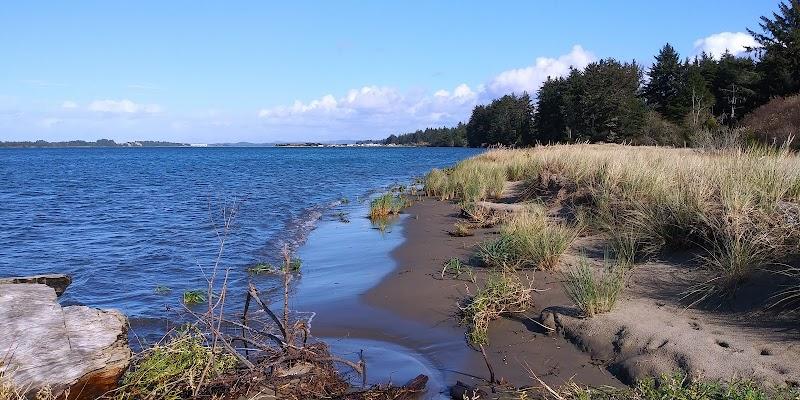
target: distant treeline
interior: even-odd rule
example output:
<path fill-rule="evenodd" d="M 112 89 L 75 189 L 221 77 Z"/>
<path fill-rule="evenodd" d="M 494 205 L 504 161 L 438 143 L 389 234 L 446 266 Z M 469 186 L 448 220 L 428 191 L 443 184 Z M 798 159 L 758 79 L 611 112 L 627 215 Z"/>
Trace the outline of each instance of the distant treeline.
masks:
<path fill-rule="evenodd" d="M 431 146 L 438 147 L 462 147 L 467 146 L 466 133 L 466 125 L 460 122 L 456 127 L 427 128 L 423 130 L 418 130 L 414 132 L 397 135 L 393 134 L 381 142 L 382 144 Z"/>
<path fill-rule="evenodd" d="M 16 142 L 10 141 L 6 141 L 0 142 L 0 147 L 31 148 L 60 147 L 175 147 L 188 146 L 187 144 L 161 141 L 140 141 L 117 143 L 113 140 L 107 139 L 100 139 L 93 142 L 89 142 L 81 140 L 77 140 L 60 142 L 50 142 L 42 140 L 32 141 L 20 141 Z"/>
<path fill-rule="evenodd" d="M 386 138 L 384 143 L 442 146 L 481 146 L 494 145 L 525 146 L 541 143 L 592 141 L 680 145 L 689 143 L 698 132 L 717 132 L 740 125 L 743 120 L 752 122 L 773 120 L 762 114 L 781 109 L 781 116 L 772 115 L 789 123 L 793 115 L 800 114 L 800 101 L 782 98 L 800 93 L 800 0 L 779 4 L 779 10 L 773 16 L 760 18 L 760 33 L 747 29 L 760 46 L 749 50 L 747 58 L 726 53 L 717 59 L 705 53 L 691 59 L 683 59 L 669 43 L 663 46 L 648 71 L 646 82 L 643 68 L 635 62 L 624 62 L 609 58 L 592 63 L 582 70 L 572 69 L 565 77 L 549 78 L 538 91 L 534 102 L 528 93 L 506 95 L 487 104 L 475 107 L 467 124 L 460 124 L 456 127 L 428 129 Z M 775 121 L 770 121 L 772 130 L 790 131 L 798 127 L 775 127 Z"/>

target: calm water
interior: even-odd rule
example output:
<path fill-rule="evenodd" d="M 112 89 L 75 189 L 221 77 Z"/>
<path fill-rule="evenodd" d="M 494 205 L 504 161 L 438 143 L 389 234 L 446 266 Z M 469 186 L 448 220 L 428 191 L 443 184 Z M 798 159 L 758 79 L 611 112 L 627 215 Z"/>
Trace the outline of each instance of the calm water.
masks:
<path fill-rule="evenodd" d="M 301 244 L 319 219 L 334 219 L 337 212 L 350 212 L 350 219 L 363 218 L 364 202 L 373 191 L 398 183 L 404 183 L 434 167 L 443 167 L 477 153 L 473 149 L 385 148 L 167 148 L 157 149 L 0 149 L 0 276 L 48 273 L 68 273 L 75 279 L 61 302 L 119 309 L 136 321 L 158 321 L 169 318 L 183 291 L 206 287 L 202 271 L 212 267 L 218 248 L 215 229 L 223 223 L 222 210 L 237 203 L 238 212 L 228 240 L 222 265 L 231 268 L 232 289 L 244 287 L 248 278 L 245 268 L 252 263 L 275 260 L 283 243 Z M 161 295 L 154 290 L 159 284 L 169 287 L 173 292 Z M 343 197 L 350 203 L 338 204 Z"/>

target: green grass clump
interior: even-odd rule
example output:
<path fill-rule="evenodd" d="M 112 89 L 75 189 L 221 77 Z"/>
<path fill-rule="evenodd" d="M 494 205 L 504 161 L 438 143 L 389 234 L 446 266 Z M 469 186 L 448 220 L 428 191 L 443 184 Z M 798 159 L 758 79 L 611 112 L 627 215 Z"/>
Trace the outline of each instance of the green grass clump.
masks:
<path fill-rule="evenodd" d="M 376 219 L 385 218 L 389 216 L 399 214 L 408 204 L 406 200 L 402 196 L 389 193 L 387 193 L 377 198 L 373 199 L 370 205 L 370 212 L 369 217 L 372 219 Z"/>
<path fill-rule="evenodd" d="M 478 289 L 477 293 L 467 301 L 465 306 L 461 308 L 461 319 L 463 324 L 468 326 L 467 340 L 471 343 L 477 345 L 488 344 L 488 330 L 490 322 L 504 315 L 525 312 L 532 303 L 531 295 L 532 289 L 522 284 L 519 278 L 512 274 L 500 273 L 494 273 L 489 275 L 483 287 Z"/>
<path fill-rule="evenodd" d="M 206 293 L 201 290 L 188 290 L 183 292 L 182 300 L 185 305 L 194 305 L 201 304 L 206 302 Z"/>
<path fill-rule="evenodd" d="M 610 264 L 607 260 L 602 272 L 596 272 L 585 257 L 582 257 L 578 265 L 565 272 L 563 285 L 567 295 L 586 317 L 592 317 L 598 314 L 611 311 L 615 305 L 625 284 L 625 274 L 626 266 Z"/>
<path fill-rule="evenodd" d="M 200 380 L 204 370 L 208 367 L 205 379 L 214 378 L 234 368 L 237 362 L 234 356 L 212 351 L 210 347 L 206 345 L 204 336 L 199 333 L 190 331 L 182 333 L 164 344 L 157 345 L 145 351 L 138 356 L 132 367 L 123 377 L 120 388 L 115 392 L 115 399 L 154 399 L 177 400 L 191 397 L 194 389 L 200 384 Z"/>
<path fill-rule="evenodd" d="M 503 234 L 500 238 L 482 243 L 478 247 L 478 256 L 485 266 L 502 270 L 509 269 L 516 269 L 519 262 L 519 257 L 516 252 L 518 246 L 515 242 L 515 238 Z"/>
<path fill-rule="evenodd" d="M 458 199 L 464 202 L 480 201 L 501 196 L 506 182 L 506 171 L 504 167 L 495 163 L 477 158 L 461 161 L 453 168 L 447 171 L 435 169 L 428 173 L 424 180 L 424 190 L 427 195 L 439 197 L 443 200 Z"/>
<path fill-rule="evenodd" d="M 246 268 L 246 272 L 253 275 L 267 274 L 271 274 L 277 271 L 275 267 L 270 263 L 259 263 Z"/>
<path fill-rule="evenodd" d="M 561 257 L 571 245 L 577 235 L 577 230 L 563 223 L 549 221 L 544 208 L 540 206 L 534 206 L 528 211 L 507 220 L 501 227 L 501 236 L 511 239 L 507 242 L 512 246 L 511 255 L 517 259 L 512 264 L 518 267 L 534 267 L 544 270 L 552 270 L 556 268 Z"/>
<path fill-rule="evenodd" d="M 563 223 L 549 221 L 545 211 L 541 206 L 534 206 L 528 211 L 507 219 L 501 227 L 500 238 L 481 245 L 478 250 L 480 259 L 489 267 L 514 269 L 534 267 L 544 270 L 552 270 L 556 268 L 561 257 L 569 247 L 577 235 L 577 230 Z"/>

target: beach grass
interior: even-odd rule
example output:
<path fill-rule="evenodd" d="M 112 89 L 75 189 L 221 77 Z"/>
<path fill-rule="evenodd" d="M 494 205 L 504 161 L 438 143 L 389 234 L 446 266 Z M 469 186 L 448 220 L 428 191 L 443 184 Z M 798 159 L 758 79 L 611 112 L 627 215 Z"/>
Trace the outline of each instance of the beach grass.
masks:
<path fill-rule="evenodd" d="M 582 257 L 577 265 L 565 271 L 563 284 L 566 294 L 578 308 L 584 316 L 589 317 L 608 312 L 614 308 L 625 285 L 625 278 L 626 264 L 611 264 L 606 259 L 602 271 L 595 270 L 586 258 Z"/>
<path fill-rule="evenodd" d="M 386 193 L 372 200 L 370 204 L 370 212 L 369 217 L 374 220 L 377 219 L 386 218 L 390 216 L 399 214 L 404 208 L 408 206 L 408 201 L 400 195 L 392 193 Z"/>
<path fill-rule="evenodd" d="M 501 227 L 501 238 L 507 238 L 512 247 L 511 254 L 515 259 L 511 264 L 518 268 L 533 267 L 545 270 L 556 270 L 561 257 L 566 251 L 577 236 L 577 229 L 562 222 L 552 221 L 548 218 L 546 209 L 539 204 L 530 206 L 526 212 L 520 213 L 506 220 Z"/>
<path fill-rule="evenodd" d="M 692 253 L 713 277 L 698 284 L 692 294 L 701 298 L 728 298 L 757 271 L 763 269 L 782 270 L 784 261 L 800 253 L 800 158 L 787 148 L 772 148 L 763 146 L 718 148 L 712 150 L 602 144 L 558 144 L 525 149 L 495 149 L 461 162 L 449 170 L 432 171 L 425 179 L 426 193 L 445 199 L 459 199 L 465 204 L 498 196 L 502 181 L 525 181 L 525 193 L 534 193 L 557 202 L 591 224 L 591 228 L 607 237 L 617 259 L 629 265 L 648 258 L 675 251 Z M 572 235 L 572 225 L 546 225 L 555 239 L 545 243 L 558 245 L 551 249 L 541 248 L 545 242 L 537 241 L 533 230 L 525 227 L 542 223 L 530 215 L 516 221 L 504 221 L 502 238 L 481 247 L 480 256 L 487 264 L 530 265 L 553 268 L 557 255 Z"/>
<path fill-rule="evenodd" d="M 499 318 L 504 315 L 525 312 L 532 304 L 531 293 L 532 289 L 524 284 L 515 274 L 496 272 L 488 276 L 483 286 L 478 289 L 475 295 L 470 298 L 461 309 L 461 322 L 468 327 L 467 340 L 474 345 L 481 345 L 488 344 L 488 331 L 490 322 Z"/>

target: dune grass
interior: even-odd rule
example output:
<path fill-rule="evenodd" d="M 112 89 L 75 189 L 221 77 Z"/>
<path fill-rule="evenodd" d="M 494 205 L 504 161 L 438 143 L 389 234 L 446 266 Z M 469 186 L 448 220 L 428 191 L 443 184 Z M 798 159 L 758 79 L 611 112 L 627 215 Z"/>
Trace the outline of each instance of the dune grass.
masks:
<path fill-rule="evenodd" d="M 471 344 L 480 345 L 488 344 L 488 330 L 490 322 L 504 315 L 525 312 L 532 303 L 531 296 L 532 289 L 524 284 L 515 274 L 497 272 L 488 276 L 483 286 L 478 289 L 475 295 L 471 297 L 461 309 L 462 323 L 468 326 L 467 338 Z"/>
<path fill-rule="evenodd" d="M 571 244 L 577 235 L 577 229 L 562 222 L 550 221 L 544 207 L 540 205 L 531 205 L 527 211 L 506 219 L 502 225 L 499 238 L 479 246 L 479 257 L 488 267 L 513 269 L 530 268 L 538 268 L 544 270 L 552 270 L 556 268 L 561 257 Z"/>
<path fill-rule="evenodd" d="M 408 204 L 407 200 L 400 195 L 390 193 L 386 193 L 372 200 L 370 204 L 370 212 L 369 217 L 374 220 L 375 219 L 385 218 L 390 216 L 399 214 Z"/>
<path fill-rule="evenodd" d="M 502 194 L 507 177 L 505 167 L 477 158 L 472 158 L 459 162 L 455 168 L 447 171 L 434 169 L 424 178 L 424 190 L 427 195 L 438 197 L 443 200 L 459 199 L 463 202 L 473 202 L 498 197 Z"/>
<path fill-rule="evenodd" d="M 639 146 L 583 144 L 542 146 L 528 149 L 504 149 L 492 150 L 458 164 L 451 170 L 432 172 L 426 179 L 426 192 L 446 199 L 457 198 L 467 201 L 493 197 L 502 180 L 525 180 L 528 193 L 555 193 L 562 205 L 583 211 L 591 229 L 606 234 L 617 258 L 630 264 L 645 258 L 676 250 L 693 253 L 714 277 L 699 284 L 693 294 L 701 298 L 729 296 L 758 269 L 767 268 L 781 270 L 783 260 L 800 254 L 800 174 L 800 158 L 786 148 L 737 147 L 710 151 Z M 490 263 L 516 263 L 507 259 L 534 261 L 546 267 L 554 264 L 545 257 L 526 257 L 515 253 L 523 243 L 539 245 L 527 235 L 533 230 L 512 228 L 514 221 L 507 221 L 504 229 L 508 234 L 481 249 L 482 258 Z M 562 237 L 569 238 L 568 232 L 560 232 Z"/>
<path fill-rule="evenodd" d="M 563 284 L 566 294 L 586 317 L 592 317 L 598 314 L 609 312 L 613 309 L 625 284 L 626 264 L 612 264 L 606 259 L 602 271 L 595 270 L 586 258 L 582 257 L 577 265 L 564 272 L 564 280 Z"/>

